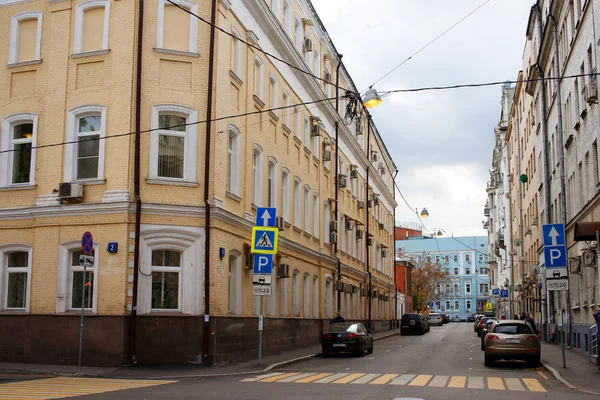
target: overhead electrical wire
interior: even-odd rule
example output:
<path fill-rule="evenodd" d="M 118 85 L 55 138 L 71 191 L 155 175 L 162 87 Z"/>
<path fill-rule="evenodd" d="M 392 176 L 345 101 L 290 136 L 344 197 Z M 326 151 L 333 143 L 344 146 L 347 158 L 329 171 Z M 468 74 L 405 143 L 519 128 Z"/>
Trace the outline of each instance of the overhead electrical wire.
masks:
<path fill-rule="evenodd" d="M 323 99 L 307 102 L 298 103 L 290 105 L 261 110 L 233 115 L 218 117 L 208 120 L 203 120 L 184 123 L 170 126 L 170 128 L 186 127 L 188 126 L 214 122 L 223 120 L 232 119 L 253 115 L 291 108 L 302 105 L 307 105 L 334 100 L 336 98 L 326 98 Z M 132 131 L 103 137 L 68 141 L 29 147 L 21 149 L 8 149 L 0 151 L 0 154 L 13 152 L 35 150 L 44 148 L 64 146 L 71 144 L 76 144 L 88 141 L 105 140 L 135 135 L 137 131 Z M 164 128 L 152 128 L 150 129 L 142 130 L 138 133 L 149 133 L 155 131 L 161 130 Z"/>
<path fill-rule="evenodd" d="M 271 53 L 264 50 L 259 47 L 248 42 L 216 25 L 187 9 L 183 7 L 171 0 L 166 0 L 166 1 L 189 14 L 195 17 L 206 24 L 215 28 L 221 32 L 260 52 L 265 55 L 286 65 L 307 75 L 311 76 L 316 79 L 320 81 L 324 82 L 328 84 L 333 84 L 330 82 L 325 79 L 315 75 L 309 72 L 304 69 L 293 64 Z M 341 89 L 348 90 L 343 88 Z"/>
<path fill-rule="evenodd" d="M 461 23 L 484 6 L 492 0 L 486 0 L 480 5 L 472 11 L 466 15 L 457 22 L 443 32 L 418 50 L 383 76 L 371 84 L 370 87 L 371 87 L 378 83 L 414 57 L 424 50 L 443 36 Z"/>

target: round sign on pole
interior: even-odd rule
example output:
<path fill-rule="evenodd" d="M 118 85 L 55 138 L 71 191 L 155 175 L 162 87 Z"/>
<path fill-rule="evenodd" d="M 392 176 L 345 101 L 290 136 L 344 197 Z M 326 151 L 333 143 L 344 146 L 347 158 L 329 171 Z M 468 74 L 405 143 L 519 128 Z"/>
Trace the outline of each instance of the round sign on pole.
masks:
<path fill-rule="evenodd" d="M 88 255 L 92 253 L 94 246 L 92 234 L 88 231 L 83 234 L 82 239 L 82 249 L 84 253 Z"/>

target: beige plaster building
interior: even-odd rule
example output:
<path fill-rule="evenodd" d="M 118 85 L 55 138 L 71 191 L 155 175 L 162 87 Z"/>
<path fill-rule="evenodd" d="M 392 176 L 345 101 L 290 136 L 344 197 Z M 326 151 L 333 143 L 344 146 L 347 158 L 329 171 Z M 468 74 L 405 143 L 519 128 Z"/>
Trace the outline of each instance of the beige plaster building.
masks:
<path fill-rule="evenodd" d="M 94 267 L 87 269 L 83 350 L 84 365 L 120 365 L 135 362 L 228 362 L 256 357 L 259 296 L 252 296 L 251 230 L 259 206 L 276 207 L 281 231 L 272 277 L 272 294 L 265 297 L 264 354 L 316 343 L 338 308 L 347 319 L 363 320 L 375 330 L 388 329 L 394 324 L 393 211 L 396 205 L 393 184 L 396 167 L 366 109 L 348 113 L 357 102 L 345 97 L 346 91 L 359 92 L 343 65 L 338 68 L 338 53 L 309 0 L 222 0 L 216 1 L 170 0 L 0 0 L 0 45 L 4 68 L 0 72 L 0 321 L 0 356 L 3 361 L 76 364 L 84 277 L 79 261 L 82 234 L 89 230 L 94 236 Z M 334 88 L 338 69 L 340 92 Z M 339 113 L 335 108 L 336 93 L 340 101 Z"/>

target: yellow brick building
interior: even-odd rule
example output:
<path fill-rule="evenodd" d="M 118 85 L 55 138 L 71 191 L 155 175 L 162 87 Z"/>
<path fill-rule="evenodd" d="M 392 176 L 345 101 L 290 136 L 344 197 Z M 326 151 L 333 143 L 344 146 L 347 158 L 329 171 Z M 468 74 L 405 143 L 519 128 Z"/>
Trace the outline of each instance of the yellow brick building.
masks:
<path fill-rule="evenodd" d="M 394 164 L 366 110 L 346 114 L 357 103 L 345 97 L 346 91 L 359 92 L 344 67 L 338 67 L 338 53 L 309 1 L 220 0 L 216 1 L 170 0 L 4 0 L 0 2 L 0 45 L 4 66 L 0 74 L 0 318 L 5 329 L 0 331 L 0 359 L 7 362 L 76 363 L 84 274 L 79 262 L 82 234 L 89 230 L 94 236 L 94 267 L 87 269 L 83 353 L 85 365 L 120 365 L 135 362 L 228 362 L 255 357 L 260 296 L 253 296 L 250 236 L 258 206 L 276 207 L 281 226 L 279 249 L 272 272 L 272 295 L 263 297 L 265 354 L 316 343 L 338 308 L 346 319 L 362 320 L 376 331 L 394 326 L 393 244 Z M 338 68 L 340 112 L 335 110 L 335 81 Z"/>

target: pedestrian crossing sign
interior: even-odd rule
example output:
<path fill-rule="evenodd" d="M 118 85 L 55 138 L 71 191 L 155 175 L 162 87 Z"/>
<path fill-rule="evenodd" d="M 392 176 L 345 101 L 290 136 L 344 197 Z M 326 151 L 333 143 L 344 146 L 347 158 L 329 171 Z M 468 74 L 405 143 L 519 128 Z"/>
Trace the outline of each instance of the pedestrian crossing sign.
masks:
<path fill-rule="evenodd" d="M 252 227 L 252 241 L 251 252 L 257 254 L 276 254 L 278 249 L 278 238 L 279 232 L 278 228 L 274 227 Z"/>

